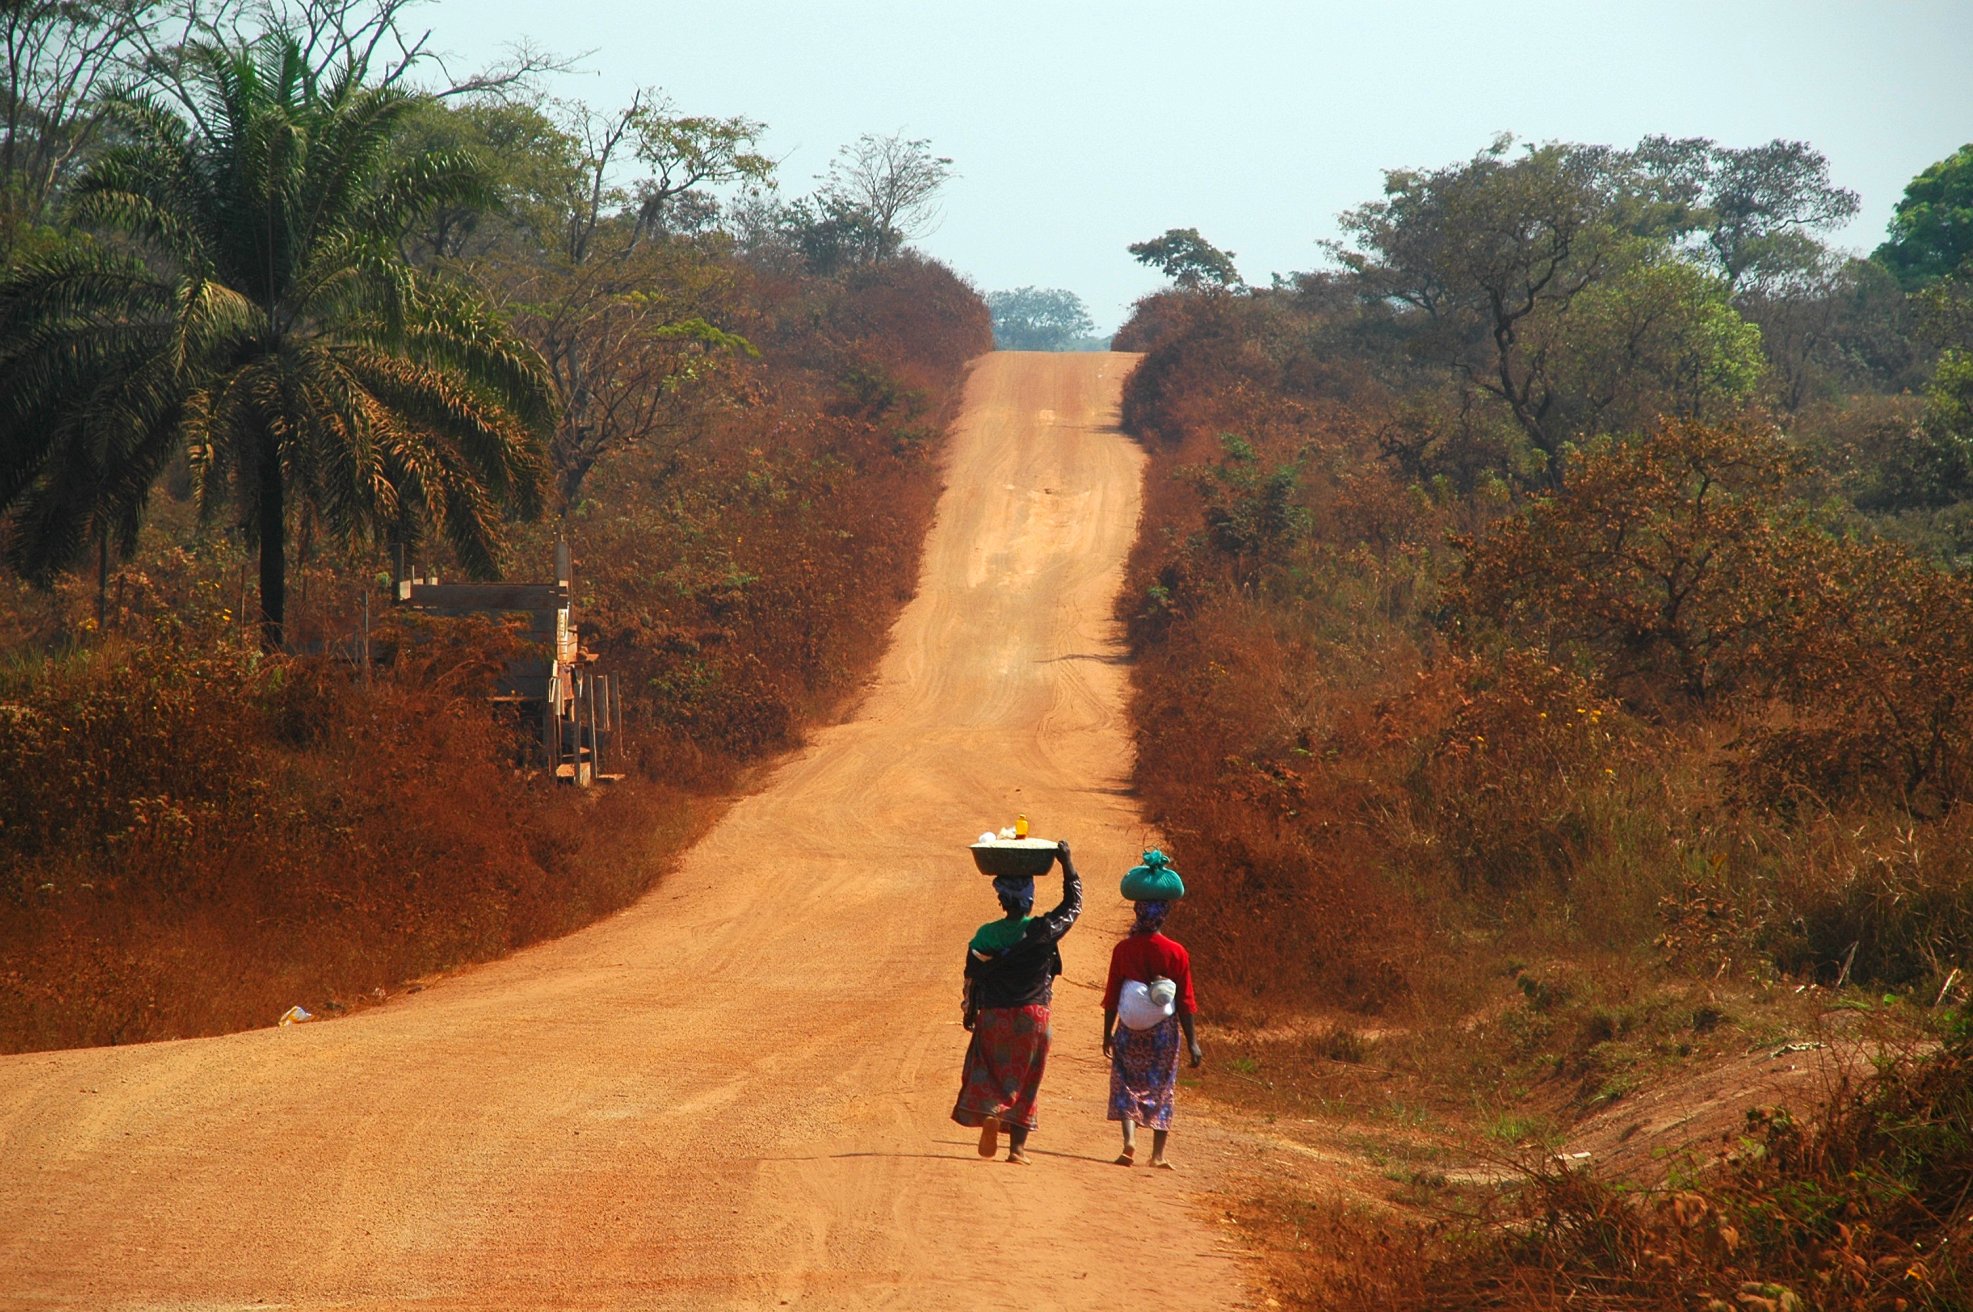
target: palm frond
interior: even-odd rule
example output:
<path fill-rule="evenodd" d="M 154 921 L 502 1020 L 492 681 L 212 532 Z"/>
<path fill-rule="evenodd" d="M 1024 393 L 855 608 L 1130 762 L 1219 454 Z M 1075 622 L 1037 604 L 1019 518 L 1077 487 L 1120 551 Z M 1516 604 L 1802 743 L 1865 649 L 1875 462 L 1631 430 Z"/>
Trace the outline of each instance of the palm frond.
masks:
<path fill-rule="evenodd" d="M 475 155 L 457 151 L 424 151 L 378 180 L 370 198 L 368 220 L 371 228 L 396 235 L 420 217 L 449 206 L 490 209 L 499 203 L 499 192 L 490 169 Z"/>
<path fill-rule="evenodd" d="M 482 490 L 476 503 L 490 512 L 501 510 L 526 519 L 542 511 L 547 464 L 542 446 L 509 410 L 445 371 L 402 358 L 351 346 L 339 352 L 348 370 L 391 416 L 392 424 L 379 428 L 379 440 L 388 444 L 391 463 L 418 472 L 426 488 L 439 488 L 469 481 Z M 435 523 L 445 514 L 449 500 L 432 505 Z"/>

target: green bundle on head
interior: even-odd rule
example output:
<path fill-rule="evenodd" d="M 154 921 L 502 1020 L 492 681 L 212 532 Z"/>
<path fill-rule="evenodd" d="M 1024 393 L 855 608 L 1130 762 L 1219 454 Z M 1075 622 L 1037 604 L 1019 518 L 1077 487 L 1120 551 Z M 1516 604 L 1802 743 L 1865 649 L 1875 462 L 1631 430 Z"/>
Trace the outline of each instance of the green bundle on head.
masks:
<path fill-rule="evenodd" d="M 1120 889 L 1122 896 L 1130 901 L 1172 901 L 1184 898 L 1185 888 L 1178 871 L 1171 866 L 1169 859 L 1161 850 L 1151 849 L 1143 852 L 1143 864 L 1133 867 L 1122 879 Z"/>

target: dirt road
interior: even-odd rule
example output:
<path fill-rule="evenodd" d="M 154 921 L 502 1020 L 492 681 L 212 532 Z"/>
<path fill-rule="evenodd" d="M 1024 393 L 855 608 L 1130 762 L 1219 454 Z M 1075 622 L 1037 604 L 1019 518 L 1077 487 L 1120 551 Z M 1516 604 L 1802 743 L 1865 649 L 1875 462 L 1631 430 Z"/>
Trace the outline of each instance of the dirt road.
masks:
<path fill-rule="evenodd" d="M 1098 992 L 1110 944 L 1128 918 L 1114 884 L 1146 835 L 1121 787 L 1129 758 L 1110 608 L 1139 507 L 1141 457 L 1112 427 L 1128 357 L 995 354 L 973 376 L 922 581 L 874 687 L 852 722 L 823 733 L 743 803 L 640 905 L 589 930 L 343 1020 L 197 1041 L 0 1058 L 0 1305 L 9 1308 L 1085 1308 L 1225 1308 L 1242 1302 L 1244 1273 L 1190 1201 L 1206 1173 L 1115 1168 L 1098 1043 Z M 958 1023 L 957 973 L 966 936 L 996 909 L 962 844 L 1023 809 L 1043 835 L 1071 838 L 1091 891 L 1089 914 L 1067 941 L 1034 1167 L 983 1162 L 948 1114 L 966 1038 Z M 1183 1122 L 1173 1152 L 1186 1166 Z"/>

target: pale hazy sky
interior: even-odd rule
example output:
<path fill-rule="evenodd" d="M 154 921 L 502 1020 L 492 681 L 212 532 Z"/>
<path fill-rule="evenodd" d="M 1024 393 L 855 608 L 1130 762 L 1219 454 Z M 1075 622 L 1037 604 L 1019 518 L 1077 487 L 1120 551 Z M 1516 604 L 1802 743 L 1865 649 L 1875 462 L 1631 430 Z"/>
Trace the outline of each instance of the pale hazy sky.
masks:
<path fill-rule="evenodd" d="M 434 45 L 477 63 L 523 35 L 559 52 L 594 52 L 554 92 L 617 106 L 641 83 L 664 87 L 683 111 L 763 119 L 787 194 L 806 193 L 840 145 L 867 131 L 925 137 L 957 167 L 940 228 L 918 243 L 987 290 L 1033 285 L 1074 290 L 1106 331 L 1161 280 L 1127 256 L 1127 243 L 1189 225 L 1232 252 L 1248 280 L 1319 266 L 1338 212 L 1379 195 L 1384 168 L 1439 165 L 1468 157 L 1501 130 L 1526 139 L 1631 144 L 1646 134 L 1703 135 L 1740 147 L 1780 137 L 1806 140 L 1829 156 L 1836 181 L 1860 193 L 1863 214 L 1838 240 L 1861 251 L 1876 246 L 1903 187 L 1915 173 L 1973 138 L 1973 0 L 1678 0 L 1616 4 L 1584 0 L 1269 2 L 1262 0 L 974 0 L 970 3 L 797 0 L 433 0 L 410 16 L 434 28 Z"/>

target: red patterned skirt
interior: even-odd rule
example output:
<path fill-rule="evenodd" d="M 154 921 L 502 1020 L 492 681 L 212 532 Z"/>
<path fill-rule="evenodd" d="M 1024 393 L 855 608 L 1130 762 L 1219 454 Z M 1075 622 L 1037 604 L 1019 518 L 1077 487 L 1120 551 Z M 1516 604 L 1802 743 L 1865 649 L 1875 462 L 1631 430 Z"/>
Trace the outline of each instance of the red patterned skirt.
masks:
<path fill-rule="evenodd" d="M 1032 1129 L 1036 1124 L 1036 1098 L 1046 1063 L 1051 1033 L 1049 1008 L 1043 1004 L 1013 1008 L 988 1008 L 979 1012 L 964 1063 L 961 1088 L 951 1117 L 962 1126 L 978 1127 L 988 1118 Z"/>

